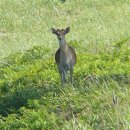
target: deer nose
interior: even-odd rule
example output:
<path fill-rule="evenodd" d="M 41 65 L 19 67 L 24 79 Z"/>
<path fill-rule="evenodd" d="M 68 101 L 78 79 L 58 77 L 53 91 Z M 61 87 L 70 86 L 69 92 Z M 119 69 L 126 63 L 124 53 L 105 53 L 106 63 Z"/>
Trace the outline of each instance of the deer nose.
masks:
<path fill-rule="evenodd" d="M 59 37 L 59 40 L 63 39 Z"/>

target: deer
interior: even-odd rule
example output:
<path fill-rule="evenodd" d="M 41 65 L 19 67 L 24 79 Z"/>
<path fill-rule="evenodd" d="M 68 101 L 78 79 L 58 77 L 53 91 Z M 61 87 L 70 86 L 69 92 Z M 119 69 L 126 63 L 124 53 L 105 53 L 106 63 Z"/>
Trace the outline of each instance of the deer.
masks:
<path fill-rule="evenodd" d="M 65 35 L 69 33 L 70 29 L 70 27 L 65 28 L 67 29 L 57 29 L 51 28 L 51 32 L 57 36 L 59 43 L 59 47 L 55 54 L 55 61 L 57 65 L 57 69 L 58 68 L 61 79 L 61 84 L 65 83 L 67 82 L 66 78 L 69 70 L 70 73 L 70 81 L 72 85 L 73 83 L 73 74 L 74 66 L 76 63 L 76 58 L 77 60 L 76 54 L 74 48 L 67 44 L 69 43 L 66 42 Z"/>

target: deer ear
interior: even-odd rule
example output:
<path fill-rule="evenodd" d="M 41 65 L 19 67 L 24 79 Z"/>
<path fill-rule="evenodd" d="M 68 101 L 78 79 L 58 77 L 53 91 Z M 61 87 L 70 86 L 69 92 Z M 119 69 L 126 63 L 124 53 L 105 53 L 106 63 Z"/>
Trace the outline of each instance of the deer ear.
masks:
<path fill-rule="evenodd" d="M 67 27 L 65 30 L 65 34 L 69 33 L 70 29 L 70 27 Z"/>
<path fill-rule="evenodd" d="M 53 28 L 51 28 L 51 32 L 54 34 L 57 34 L 57 30 L 56 30 Z"/>

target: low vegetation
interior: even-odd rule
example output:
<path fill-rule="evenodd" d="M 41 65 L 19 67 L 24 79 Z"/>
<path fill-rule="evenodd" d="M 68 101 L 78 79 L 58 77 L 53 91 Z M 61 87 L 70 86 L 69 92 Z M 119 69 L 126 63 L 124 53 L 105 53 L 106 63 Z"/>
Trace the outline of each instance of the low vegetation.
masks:
<path fill-rule="evenodd" d="M 130 53 L 126 46 L 126 41 L 123 45 L 119 46 L 120 43 L 117 43 L 111 52 L 103 53 L 105 52 L 100 52 L 95 54 L 85 53 L 78 53 L 78 62 L 76 66 L 74 78 L 74 86 L 67 84 L 63 86 L 60 85 L 60 79 L 56 67 L 54 63 L 54 58 L 44 58 L 46 52 L 47 53 L 48 49 L 43 47 L 35 47 L 32 49 L 25 52 L 27 53 L 17 53 L 6 58 L 0 69 L 1 73 L 0 84 L 1 88 L 0 109 L 1 117 L 0 128 L 3 129 L 5 128 L 10 129 L 17 128 L 40 129 L 78 129 L 87 128 L 85 129 L 97 128 L 101 129 L 108 128 L 116 128 L 118 129 L 129 128 L 129 115 L 130 117 L 129 109 L 130 105 L 129 98 L 130 92 L 129 85 L 129 75 L 130 71 L 129 58 Z M 76 42 L 70 43 L 74 46 Z"/>

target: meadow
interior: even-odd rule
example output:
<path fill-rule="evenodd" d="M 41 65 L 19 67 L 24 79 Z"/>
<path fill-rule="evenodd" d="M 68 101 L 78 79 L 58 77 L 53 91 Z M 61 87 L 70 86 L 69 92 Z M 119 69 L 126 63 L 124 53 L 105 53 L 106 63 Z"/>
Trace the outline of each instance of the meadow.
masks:
<path fill-rule="evenodd" d="M 128 0 L 56 0 L 39 0 L 35 1 L 31 0 L 1 0 L 0 3 L 0 80 L 0 130 L 7 130 L 21 129 L 30 130 L 53 130 L 95 130 L 99 129 L 118 130 L 130 129 L 130 57 L 130 1 Z M 65 28 L 69 26 L 70 28 L 70 32 L 66 37 L 69 44 L 75 48 L 78 57 L 74 72 L 74 84 L 72 85 L 68 83 L 62 86 L 60 82 L 60 79 L 54 59 L 55 52 L 58 48 L 58 42 L 56 37 L 51 33 L 50 28 Z"/>

